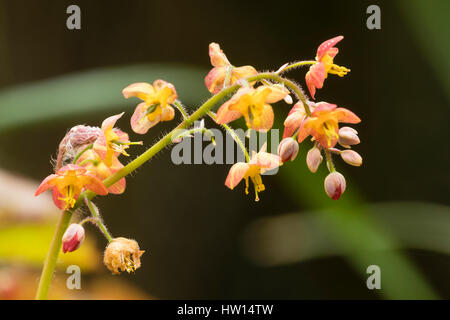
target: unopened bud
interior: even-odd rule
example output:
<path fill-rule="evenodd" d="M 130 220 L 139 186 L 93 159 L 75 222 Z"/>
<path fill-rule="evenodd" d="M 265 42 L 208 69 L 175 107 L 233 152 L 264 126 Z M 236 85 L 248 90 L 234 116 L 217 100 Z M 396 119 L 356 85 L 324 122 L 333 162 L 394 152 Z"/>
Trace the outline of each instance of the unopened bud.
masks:
<path fill-rule="evenodd" d="M 342 127 L 339 131 L 339 139 L 338 141 L 341 146 L 348 148 L 352 145 L 355 145 L 360 143 L 360 138 L 359 140 L 358 134 L 356 130 L 350 127 Z"/>
<path fill-rule="evenodd" d="M 67 229 L 64 234 L 62 238 L 62 249 L 64 253 L 69 252 L 71 252 L 77 250 L 81 245 L 84 240 L 85 236 L 85 231 L 83 227 L 79 224 L 71 224 Z"/>
<path fill-rule="evenodd" d="M 293 161 L 296 157 L 298 153 L 299 149 L 299 146 L 296 140 L 290 137 L 283 139 L 280 143 L 278 147 L 278 155 L 280 156 L 281 160 L 283 163 L 288 161 L 289 160 Z"/>
<path fill-rule="evenodd" d="M 345 150 L 340 153 L 340 154 L 343 160 L 347 163 L 354 166 L 361 166 L 362 164 L 362 157 L 356 152 L 352 150 Z"/>
<path fill-rule="evenodd" d="M 141 266 L 140 258 L 145 251 L 140 250 L 138 243 L 134 240 L 121 237 L 112 240 L 108 245 L 105 251 L 104 256 L 104 263 L 109 270 L 114 274 L 118 274 L 122 271 L 133 272 Z"/>
<path fill-rule="evenodd" d="M 346 188 L 346 182 L 344 176 L 338 172 L 332 172 L 325 178 L 324 185 L 325 191 L 330 198 L 334 200 L 337 200 L 345 190 Z"/>
<path fill-rule="evenodd" d="M 293 103 L 293 99 L 292 98 L 289 94 L 284 97 L 284 101 L 288 104 L 292 104 Z"/>
<path fill-rule="evenodd" d="M 320 151 L 317 147 L 312 147 L 308 152 L 306 158 L 306 162 L 308 167 L 311 172 L 315 173 L 318 169 L 323 160 L 323 158 Z"/>

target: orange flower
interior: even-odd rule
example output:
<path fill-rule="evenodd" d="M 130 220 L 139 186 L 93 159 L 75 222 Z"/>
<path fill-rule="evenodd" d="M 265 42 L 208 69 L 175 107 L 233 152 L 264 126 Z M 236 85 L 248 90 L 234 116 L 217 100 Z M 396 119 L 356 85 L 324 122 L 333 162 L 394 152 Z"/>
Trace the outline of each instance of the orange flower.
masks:
<path fill-rule="evenodd" d="M 114 155 L 112 158 L 112 163 L 109 167 L 102 160 L 95 150 L 87 150 L 82 154 L 76 164 L 86 169 L 88 174 L 90 174 L 102 181 L 109 177 L 115 173 L 119 170 L 124 167 Z M 108 192 L 114 194 L 120 194 L 124 192 L 126 187 L 126 181 L 124 177 L 117 182 L 108 188 Z"/>
<path fill-rule="evenodd" d="M 325 148 L 330 148 L 335 146 L 339 137 L 339 122 L 352 123 L 359 123 L 361 120 L 352 112 L 344 108 L 339 108 L 335 105 L 324 102 L 318 102 L 312 114 L 312 116 L 305 119 L 301 124 L 298 135 L 298 141 L 302 142 L 307 136 L 311 135 Z"/>
<path fill-rule="evenodd" d="M 104 195 L 108 194 L 108 190 L 98 178 L 86 173 L 86 169 L 73 164 L 69 164 L 60 169 L 54 174 L 50 175 L 42 181 L 35 194 L 36 196 L 47 190 L 52 189 L 54 202 L 57 207 L 63 210 L 67 210 L 73 208 L 82 190 L 83 189 L 90 190 L 100 195 Z"/>
<path fill-rule="evenodd" d="M 155 80 L 153 86 L 147 83 L 134 83 L 125 88 L 122 92 L 125 98 L 136 97 L 144 101 L 137 106 L 131 120 L 131 124 L 133 131 L 140 134 L 144 134 L 152 127 L 161 121 L 169 121 L 173 119 L 175 113 L 174 109 L 170 106 L 178 97 L 174 86 L 171 84 L 163 80 Z"/>
<path fill-rule="evenodd" d="M 238 162 L 231 167 L 225 182 L 225 185 L 232 190 L 239 184 L 242 179 L 245 179 L 246 187 L 244 192 L 248 195 L 249 179 L 253 182 L 255 191 L 255 200 L 259 202 L 258 192 L 264 191 L 265 189 L 261 176 L 265 171 L 274 169 L 282 165 L 280 156 L 265 152 L 265 145 L 258 154 L 255 151 L 248 163 Z"/>
<path fill-rule="evenodd" d="M 335 74 L 341 77 L 347 74 L 351 70 L 344 67 L 334 64 L 333 61 L 339 50 L 333 46 L 343 39 L 343 36 L 338 36 L 324 42 L 319 46 L 317 50 L 316 58 L 317 63 L 311 66 L 309 70 L 306 75 L 306 84 L 313 99 L 317 88 L 319 89 L 323 87 L 324 80 L 326 79 L 328 74 Z"/>
<path fill-rule="evenodd" d="M 250 66 L 235 67 L 231 65 L 226 56 L 220 48 L 219 44 L 215 43 L 211 43 L 209 46 L 209 54 L 211 63 L 214 67 L 208 74 L 205 78 L 205 84 L 211 93 L 215 94 L 222 90 L 224 86 L 235 83 L 239 79 L 244 78 L 255 75 L 258 73 L 254 67 Z"/>
<path fill-rule="evenodd" d="M 216 122 L 219 124 L 225 124 L 235 120 L 243 116 L 245 119 L 248 127 L 260 131 L 266 131 L 272 128 L 274 117 L 273 109 L 269 103 L 274 103 L 283 99 L 290 93 L 286 89 L 276 86 L 270 86 L 264 85 L 255 89 L 251 87 L 244 87 L 238 90 L 234 96 L 220 107 L 217 113 L 217 117 Z"/>
<path fill-rule="evenodd" d="M 122 114 L 115 115 L 108 118 L 103 121 L 101 128 L 103 134 L 100 134 L 94 144 L 94 149 L 109 168 L 113 163 L 114 159 L 121 154 L 128 156 L 130 155 L 124 150 L 130 147 L 128 145 L 138 144 L 142 144 L 142 142 L 130 142 L 127 134 L 119 129 L 114 128 L 116 121 L 125 113 L 120 113 Z"/>

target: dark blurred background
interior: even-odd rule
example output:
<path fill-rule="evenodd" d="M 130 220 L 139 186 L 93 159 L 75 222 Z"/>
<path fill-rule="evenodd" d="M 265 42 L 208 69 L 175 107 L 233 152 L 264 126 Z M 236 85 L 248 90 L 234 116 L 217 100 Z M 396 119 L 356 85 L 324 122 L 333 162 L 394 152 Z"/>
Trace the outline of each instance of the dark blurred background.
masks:
<path fill-rule="evenodd" d="M 130 117 L 138 101 L 124 101 L 119 91 L 129 83 L 155 80 L 152 66 L 161 66 L 156 74 L 175 84 L 181 100 L 189 106 L 198 106 L 208 95 L 202 79 L 209 69 L 208 44 L 217 41 L 235 66 L 251 64 L 259 70 L 276 69 L 286 62 L 313 59 L 318 45 L 331 37 L 344 34 L 335 63 L 351 68 L 351 73 L 342 79 L 331 75 L 315 97 L 349 108 L 362 118 L 362 123 L 356 126 L 362 143 L 355 148 L 365 159 L 362 168 L 352 168 L 337 160 L 338 170 L 346 175 L 348 188 L 341 203 L 330 201 L 323 191 L 324 170 L 312 175 L 305 168 L 306 142 L 295 162 L 286 164 L 276 176 L 264 177 L 266 189 L 257 203 L 240 188 L 231 191 L 223 186 L 229 165 L 173 165 L 168 149 L 128 179 L 127 193 L 96 200 L 113 235 L 135 238 L 146 251 L 142 267 L 133 275 L 120 275 L 152 296 L 160 298 L 291 298 L 450 298 L 449 164 L 448 131 L 450 84 L 448 1 L 184 1 L 4 1 L 0 3 L 0 127 L 0 165 L 3 169 L 39 181 L 52 171 L 50 160 L 67 129 L 77 124 L 99 125 L 104 118 L 123 110 Z M 365 267 L 370 264 L 382 265 L 382 290 L 367 290 Z M 381 7 L 381 31 L 366 28 L 367 7 L 373 3 Z M 66 9 L 71 3 L 81 7 L 81 30 L 68 30 Z M 143 139 L 148 146 L 175 124 L 171 122 L 160 124 L 143 137 L 132 135 L 132 140 Z M 103 70 L 114 72 L 117 86 L 108 87 L 108 82 L 88 82 L 83 79 L 112 79 L 108 76 L 99 76 Z M 281 102 L 274 107 L 279 127 L 290 108 Z M 278 221 L 288 213 L 299 224 L 298 233 Z M 306 69 L 297 69 L 288 75 L 303 85 Z M 275 243 L 289 234 L 294 246 Z M 128 120 L 121 120 L 118 126 L 131 133 Z M 302 246 L 312 246 L 310 256 L 302 255 Z M 286 260 L 277 256 L 284 248 L 288 251 Z M 97 246 L 101 250 L 106 241 L 98 237 Z M 53 85 L 59 91 L 58 99 L 52 95 Z M 274 247 L 266 255 L 264 243 Z M 94 95 L 92 107 L 88 105 L 90 93 Z M 132 157 L 144 149 L 133 148 Z M 106 274 L 107 270 L 101 267 L 97 273 Z M 110 99 L 102 103 L 102 93 Z M 96 93 L 97 84 L 104 91 Z M 177 76 L 178 69 L 187 71 Z"/>

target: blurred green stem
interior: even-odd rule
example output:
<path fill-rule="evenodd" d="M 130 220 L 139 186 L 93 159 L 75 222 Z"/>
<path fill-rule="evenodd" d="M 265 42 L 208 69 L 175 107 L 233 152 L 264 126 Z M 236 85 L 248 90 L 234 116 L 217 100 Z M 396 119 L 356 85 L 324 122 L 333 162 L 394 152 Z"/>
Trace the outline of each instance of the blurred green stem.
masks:
<path fill-rule="evenodd" d="M 60 216 L 53 239 L 50 246 L 44 265 L 41 276 L 38 288 L 36 295 L 36 300 L 42 300 L 47 299 L 49 289 L 53 275 L 59 253 L 62 245 L 62 239 L 63 235 L 67 228 L 71 218 L 72 214 L 70 211 L 63 211 Z"/>

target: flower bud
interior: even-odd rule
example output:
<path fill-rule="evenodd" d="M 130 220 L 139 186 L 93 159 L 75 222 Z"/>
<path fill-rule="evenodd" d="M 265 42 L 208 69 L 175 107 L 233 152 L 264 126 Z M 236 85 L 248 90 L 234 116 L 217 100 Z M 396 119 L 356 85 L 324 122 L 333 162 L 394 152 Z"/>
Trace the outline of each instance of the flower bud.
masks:
<path fill-rule="evenodd" d="M 345 150 L 340 153 L 340 154 L 343 160 L 347 163 L 354 166 L 361 166 L 362 164 L 362 157 L 356 152 L 352 150 Z"/>
<path fill-rule="evenodd" d="M 79 224 L 71 224 L 67 229 L 64 234 L 62 238 L 62 249 L 64 253 L 69 252 L 71 252 L 77 250 L 81 245 L 84 240 L 85 236 L 85 231 L 83 227 Z"/>
<path fill-rule="evenodd" d="M 358 134 L 356 130 L 350 127 L 342 127 L 339 131 L 339 136 L 338 143 L 344 147 L 348 148 L 352 145 L 355 145 L 360 143 L 360 138 L 359 140 Z"/>
<path fill-rule="evenodd" d="M 312 147 L 308 152 L 306 158 L 306 162 L 308 167 L 311 172 L 315 173 L 323 160 L 323 158 L 320 151 L 317 147 Z"/>
<path fill-rule="evenodd" d="M 346 188 L 346 182 L 344 176 L 338 172 L 332 172 L 325 178 L 324 185 L 325 191 L 330 198 L 334 200 L 337 200 L 345 190 Z"/>
<path fill-rule="evenodd" d="M 280 156 L 281 160 L 283 163 L 288 161 L 289 160 L 293 161 L 296 157 L 298 153 L 299 149 L 299 146 L 296 140 L 290 137 L 283 139 L 280 143 L 278 147 L 278 155 Z"/>
<path fill-rule="evenodd" d="M 134 240 L 121 237 L 112 240 L 108 245 L 105 251 L 104 256 L 104 263 L 109 270 L 114 274 L 118 274 L 122 271 L 133 272 L 141 266 L 140 258 L 145 251 L 140 250 L 138 243 Z"/>

